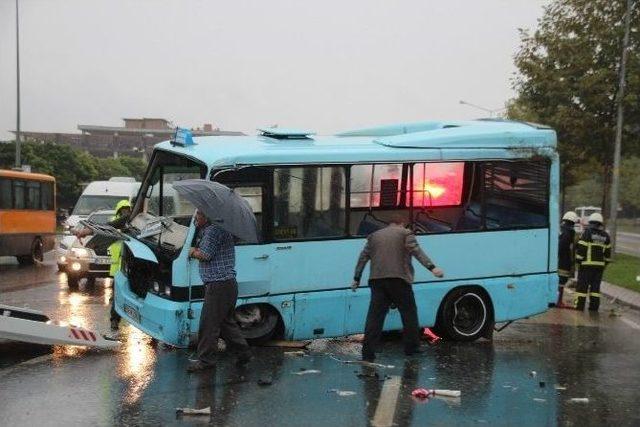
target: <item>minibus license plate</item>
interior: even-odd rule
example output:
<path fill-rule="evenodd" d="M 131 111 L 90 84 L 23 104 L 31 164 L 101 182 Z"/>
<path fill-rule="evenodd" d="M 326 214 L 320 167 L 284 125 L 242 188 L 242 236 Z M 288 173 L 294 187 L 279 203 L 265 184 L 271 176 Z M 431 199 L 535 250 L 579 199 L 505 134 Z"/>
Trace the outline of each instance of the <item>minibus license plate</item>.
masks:
<path fill-rule="evenodd" d="M 140 316 L 138 310 L 135 308 L 125 304 L 124 307 L 124 312 L 135 321 L 139 323 L 140 323 Z"/>
<path fill-rule="evenodd" d="M 111 258 L 109 257 L 100 257 L 95 259 L 96 264 L 104 265 L 112 263 L 111 262 Z"/>

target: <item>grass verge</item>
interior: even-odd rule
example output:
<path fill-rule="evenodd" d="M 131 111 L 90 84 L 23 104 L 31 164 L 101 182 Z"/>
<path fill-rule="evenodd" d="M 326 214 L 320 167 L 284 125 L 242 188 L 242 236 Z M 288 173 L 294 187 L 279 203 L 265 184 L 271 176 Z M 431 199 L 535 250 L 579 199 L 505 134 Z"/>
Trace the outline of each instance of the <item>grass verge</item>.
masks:
<path fill-rule="evenodd" d="M 616 285 L 640 292 L 640 283 L 637 279 L 640 275 L 640 258 L 629 255 L 617 253 L 612 263 L 607 266 L 604 273 L 604 281 Z"/>

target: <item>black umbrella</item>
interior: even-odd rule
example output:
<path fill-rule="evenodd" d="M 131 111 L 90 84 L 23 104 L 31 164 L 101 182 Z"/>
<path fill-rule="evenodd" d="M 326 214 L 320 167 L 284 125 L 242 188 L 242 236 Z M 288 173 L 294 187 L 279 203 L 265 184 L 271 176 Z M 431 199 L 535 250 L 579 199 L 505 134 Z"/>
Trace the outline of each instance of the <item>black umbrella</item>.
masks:
<path fill-rule="evenodd" d="M 201 179 L 190 179 L 172 183 L 173 187 L 178 193 L 189 201 L 206 216 L 209 220 L 245 242 L 252 243 L 258 243 L 257 222 L 250 205 L 246 200 L 232 189 L 220 183 Z"/>

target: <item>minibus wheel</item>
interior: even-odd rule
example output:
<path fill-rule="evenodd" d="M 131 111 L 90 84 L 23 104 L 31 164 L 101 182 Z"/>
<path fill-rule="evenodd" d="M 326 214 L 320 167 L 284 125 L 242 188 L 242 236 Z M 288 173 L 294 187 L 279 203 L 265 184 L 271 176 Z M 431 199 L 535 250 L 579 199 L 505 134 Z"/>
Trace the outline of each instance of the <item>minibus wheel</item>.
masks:
<path fill-rule="evenodd" d="M 485 334 L 487 328 L 491 327 L 493 314 L 492 306 L 489 298 L 482 288 L 474 287 L 464 287 L 455 289 L 448 294 L 442 304 L 438 318 L 437 330 L 448 339 L 459 341 L 473 341 L 479 338 Z"/>
<path fill-rule="evenodd" d="M 261 344 L 272 338 L 280 321 L 280 317 L 278 313 L 274 308 L 267 304 L 250 304 L 237 307 L 235 313 L 235 318 L 242 332 L 245 339 L 251 344 Z"/>
<path fill-rule="evenodd" d="M 30 254 L 26 255 L 22 255 L 17 257 L 19 264 L 24 265 L 32 265 L 39 262 L 43 261 L 44 250 L 44 246 L 42 240 L 38 237 L 33 240 L 30 251 Z"/>

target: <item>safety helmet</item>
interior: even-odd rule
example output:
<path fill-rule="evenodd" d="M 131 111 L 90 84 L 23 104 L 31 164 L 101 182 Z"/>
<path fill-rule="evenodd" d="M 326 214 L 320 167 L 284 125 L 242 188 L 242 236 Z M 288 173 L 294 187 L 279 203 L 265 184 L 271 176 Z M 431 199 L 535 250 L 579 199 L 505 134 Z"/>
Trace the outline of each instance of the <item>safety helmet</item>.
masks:
<path fill-rule="evenodd" d="M 121 200 L 116 204 L 115 209 L 116 215 L 118 215 L 119 211 L 124 208 L 131 208 L 131 204 L 129 200 L 128 199 L 125 199 Z"/>
<path fill-rule="evenodd" d="M 567 211 L 562 218 L 562 220 L 570 221 L 571 222 L 575 223 L 579 221 L 579 218 L 575 212 L 571 211 Z"/>
<path fill-rule="evenodd" d="M 602 224 L 604 222 L 603 217 L 600 213 L 597 212 L 592 214 L 588 217 L 588 222 L 593 222 L 600 223 Z"/>

